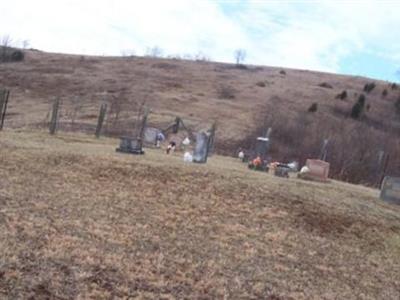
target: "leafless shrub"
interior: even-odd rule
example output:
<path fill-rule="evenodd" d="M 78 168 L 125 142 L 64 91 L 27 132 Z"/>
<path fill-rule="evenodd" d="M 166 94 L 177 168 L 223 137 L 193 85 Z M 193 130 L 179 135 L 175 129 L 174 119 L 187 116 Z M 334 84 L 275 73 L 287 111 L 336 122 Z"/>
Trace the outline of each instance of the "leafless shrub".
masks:
<path fill-rule="evenodd" d="M 218 96 L 218 98 L 223 99 L 233 99 L 235 98 L 235 94 L 236 92 L 234 88 L 230 86 L 229 86 L 224 85 L 219 87 L 217 92 Z"/>
<path fill-rule="evenodd" d="M 24 52 L 18 49 L 12 47 L 12 38 L 8 35 L 6 35 L 0 38 L 0 63 L 9 62 L 19 62 L 24 60 Z"/>
<path fill-rule="evenodd" d="M 201 52 L 198 52 L 195 56 L 195 61 L 200 62 L 207 62 L 211 60 L 211 58 L 207 55 L 200 51 Z"/>
<path fill-rule="evenodd" d="M 262 87 L 266 87 L 266 83 L 262 81 L 260 81 L 256 83 L 257 86 Z"/>
<path fill-rule="evenodd" d="M 377 85 L 373 82 L 371 83 L 369 83 L 365 84 L 364 88 L 363 89 L 366 93 L 370 93 L 376 86 Z"/>
<path fill-rule="evenodd" d="M 309 108 L 308 107 L 308 112 L 312 112 L 312 113 L 317 111 L 318 109 L 318 105 L 315 101 L 314 104 L 313 102 Z"/>
<path fill-rule="evenodd" d="M 242 64 L 243 64 L 244 61 L 246 57 L 246 51 L 243 49 L 238 49 L 234 51 L 234 56 L 237 67 L 238 66 Z"/>
<path fill-rule="evenodd" d="M 345 90 L 344 89 L 341 93 L 337 94 L 335 98 L 337 99 L 344 100 L 347 98 L 347 91 Z"/>
<path fill-rule="evenodd" d="M 331 84 L 324 82 L 321 83 L 317 85 L 324 88 L 327 88 L 332 89 L 333 87 Z"/>
<path fill-rule="evenodd" d="M 170 70 L 177 69 L 178 67 L 178 65 L 164 62 L 159 62 L 161 63 L 156 63 L 152 65 L 153 68 L 157 68 L 166 70 Z"/>
<path fill-rule="evenodd" d="M 157 58 L 155 57 L 162 57 L 163 53 L 163 51 L 160 47 L 156 46 L 152 46 L 154 47 L 148 47 L 146 50 L 146 56 Z"/>

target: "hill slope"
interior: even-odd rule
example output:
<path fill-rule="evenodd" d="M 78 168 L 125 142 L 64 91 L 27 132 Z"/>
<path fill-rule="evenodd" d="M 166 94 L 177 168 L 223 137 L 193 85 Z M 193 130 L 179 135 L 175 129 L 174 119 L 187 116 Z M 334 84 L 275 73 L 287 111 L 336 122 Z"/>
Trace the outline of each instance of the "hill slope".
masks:
<path fill-rule="evenodd" d="M 50 137 L 47 133 L 7 131 L 0 133 L 0 295 L 5 298 L 94 298 L 99 299 L 137 297 L 145 299 L 203 298 L 326 299 L 400 299 L 400 208 L 383 203 L 377 199 L 377 190 L 336 182 L 321 184 L 292 179 L 281 179 L 264 173 L 251 171 L 234 159 L 213 156 L 207 165 L 184 164 L 180 155 L 168 156 L 155 150 L 150 150 L 142 157 L 115 153 L 116 140 L 108 139 L 99 140 L 79 134 L 66 134 Z"/>
<path fill-rule="evenodd" d="M 51 103 L 55 97 L 63 97 L 62 121 L 64 129 L 93 130 L 101 101 L 106 101 L 110 105 L 106 132 L 117 134 L 131 131 L 138 111 L 143 101 L 152 109 L 149 124 L 165 129 L 177 115 L 183 118 L 186 124 L 194 130 L 208 128 L 214 120 L 218 122 L 217 151 L 232 154 L 240 147 L 250 148 L 255 136 L 260 133 L 262 127 L 273 126 L 273 140 L 272 155 L 274 159 L 288 160 L 295 159 L 302 162 L 308 157 L 317 157 L 323 139 L 331 138 L 328 160 L 332 163 L 332 175 L 340 179 L 374 183 L 376 175 L 372 175 L 377 154 L 381 149 L 391 154 L 390 172 L 394 174 L 400 173 L 394 166 L 400 164 L 400 158 L 397 151 L 400 122 L 395 104 L 400 95 L 400 89 L 392 89 L 389 83 L 364 78 L 298 70 L 251 66 L 239 68 L 233 65 L 208 62 L 200 62 L 153 58 L 125 57 L 90 57 L 54 54 L 28 50 L 24 63 L 0 64 L 0 85 L 12 90 L 7 126 L 14 127 L 31 127 L 42 126 L 47 119 Z M 349 118 L 352 107 L 362 93 L 366 94 L 366 107 L 359 121 Z M 376 87 L 369 93 L 363 91 L 365 84 L 375 82 Z M 307 112 L 312 103 L 317 103 L 317 111 L 313 113 Z M 347 98 L 338 99 L 337 95 L 345 91 Z"/>

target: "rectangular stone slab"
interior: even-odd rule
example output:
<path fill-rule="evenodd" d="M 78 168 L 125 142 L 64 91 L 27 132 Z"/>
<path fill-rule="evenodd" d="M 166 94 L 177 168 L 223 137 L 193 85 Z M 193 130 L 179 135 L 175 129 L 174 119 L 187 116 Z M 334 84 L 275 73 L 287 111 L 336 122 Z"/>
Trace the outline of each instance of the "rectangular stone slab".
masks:
<path fill-rule="evenodd" d="M 311 159 L 307 159 L 306 161 L 306 165 L 309 169 L 310 171 L 307 175 L 315 178 L 322 181 L 327 181 L 328 179 L 330 164 L 327 162 L 321 160 Z"/>
<path fill-rule="evenodd" d="M 383 181 L 381 187 L 380 199 L 384 200 L 386 202 L 393 203 L 399 205 L 400 205 L 400 178 L 398 177 L 394 177 L 386 176 Z"/>
<path fill-rule="evenodd" d="M 193 155 L 193 161 L 197 163 L 206 163 L 207 159 L 208 151 L 208 138 L 209 138 L 206 133 L 202 132 L 196 134 L 196 143 Z"/>
<path fill-rule="evenodd" d="M 120 144 L 119 148 L 116 149 L 117 152 L 129 153 L 136 154 L 144 154 L 144 151 L 142 150 L 142 146 L 140 142 L 141 141 L 136 138 L 126 137 L 120 137 Z"/>

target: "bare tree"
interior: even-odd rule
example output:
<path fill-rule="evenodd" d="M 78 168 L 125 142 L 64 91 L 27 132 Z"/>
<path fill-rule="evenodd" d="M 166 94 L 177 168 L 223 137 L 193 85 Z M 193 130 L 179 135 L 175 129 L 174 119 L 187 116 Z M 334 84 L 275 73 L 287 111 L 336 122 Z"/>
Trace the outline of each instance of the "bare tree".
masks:
<path fill-rule="evenodd" d="M 22 43 L 22 47 L 23 49 L 27 49 L 28 48 L 30 44 L 29 40 L 23 40 Z"/>
<path fill-rule="evenodd" d="M 193 56 L 191 54 L 187 53 L 183 54 L 182 58 L 185 60 L 193 60 Z"/>
<path fill-rule="evenodd" d="M 199 51 L 195 56 L 195 60 L 198 61 L 204 61 L 202 62 L 210 61 L 210 57 L 203 53 L 204 52 Z"/>
<path fill-rule="evenodd" d="M 246 51 L 243 49 L 238 49 L 234 51 L 234 56 L 236 63 L 236 65 L 239 65 L 243 63 L 246 57 Z"/>
<path fill-rule="evenodd" d="M 5 47 L 10 47 L 12 42 L 12 38 L 8 35 L 5 35 L 0 38 L 0 46 Z"/>
<path fill-rule="evenodd" d="M 126 49 L 121 51 L 121 56 L 126 57 L 131 57 L 135 56 L 136 53 L 134 49 Z"/>
<path fill-rule="evenodd" d="M 155 57 L 161 57 L 163 55 L 163 51 L 160 47 L 156 46 L 152 46 L 154 47 L 148 47 L 146 50 L 146 56 Z"/>
<path fill-rule="evenodd" d="M 0 38 L 0 50 L 1 48 L 0 57 L 0 62 L 4 62 L 7 61 L 9 49 L 10 45 L 11 47 L 12 40 L 10 36 L 9 35 L 5 35 L 1 37 Z"/>

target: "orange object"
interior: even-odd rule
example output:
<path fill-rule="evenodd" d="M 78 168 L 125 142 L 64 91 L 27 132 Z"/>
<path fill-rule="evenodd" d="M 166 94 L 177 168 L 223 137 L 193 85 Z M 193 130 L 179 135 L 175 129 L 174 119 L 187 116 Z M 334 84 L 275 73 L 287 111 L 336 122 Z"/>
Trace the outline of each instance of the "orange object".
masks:
<path fill-rule="evenodd" d="M 261 166 L 262 162 L 260 157 L 259 156 L 257 157 L 253 160 L 253 165 L 256 166 Z"/>

